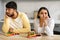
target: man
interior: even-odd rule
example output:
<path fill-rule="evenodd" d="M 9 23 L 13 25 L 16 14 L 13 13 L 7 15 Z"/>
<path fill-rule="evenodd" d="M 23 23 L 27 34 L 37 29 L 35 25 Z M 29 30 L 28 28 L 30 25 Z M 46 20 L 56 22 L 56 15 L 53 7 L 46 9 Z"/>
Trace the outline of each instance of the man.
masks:
<path fill-rule="evenodd" d="M 4 23 L 2 28 L 3 32 L 7 33 L 10 32 L 19 33 L 24 32 L 22 33 L 26 32 L 30 32 L 30 24 L 28 19 L 25 13 L 21 12 L 18 12 L 17 9 L 17 4 L 15 2 L 11 1 L 7 3 L 6 6 L 6 15 L 5 13 Z"/>

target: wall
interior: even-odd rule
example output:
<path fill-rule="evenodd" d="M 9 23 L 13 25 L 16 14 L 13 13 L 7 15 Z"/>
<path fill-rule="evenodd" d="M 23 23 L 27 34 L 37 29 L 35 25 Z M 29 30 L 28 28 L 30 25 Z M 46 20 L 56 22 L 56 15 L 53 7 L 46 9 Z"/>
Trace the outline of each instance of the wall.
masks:
<path fill-rule="evenodd" d="M 44 7 L 47 7 L 48 9 L 52 18 L 54 19 L 55 23 L 60 23 L 60 17 L 59 16 L 60 16 L 60 1 L 17 1 L 15 0 L 16 3 L 17 3 L 18 6 L 18 11 L 21 11 L 27 13 L 27 15 L 30 18 L 33 17 L 34 9 L 35 11 L 38 10 L 40 7 L 44 6 Z M 5 4 L 10 1 L 3 1 L 3 4 L 4 4 L 4 13 L 5 13 Z M 3 12 L 3 11 L 2 11 Z M 3 16 L 3 15 L 2 16 Z M 3 17 L 2 18 L 3 18 Z"/>
<path fill-rule="evenodd" d="M 0 0 L 0 19 L 3 19 L 4 14 L 3 16 L 4 13 L 4 9 L 3 11 L 4 8 L 2 0 Z"/>

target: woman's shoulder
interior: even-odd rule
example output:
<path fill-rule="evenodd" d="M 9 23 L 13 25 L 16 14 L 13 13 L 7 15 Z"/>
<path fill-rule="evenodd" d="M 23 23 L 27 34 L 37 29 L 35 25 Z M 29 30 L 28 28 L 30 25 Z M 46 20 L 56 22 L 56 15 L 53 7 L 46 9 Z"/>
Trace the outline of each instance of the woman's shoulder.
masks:
<path fill-rule="evenodd" d="M 39 19 L 35 18 L 37 19 L 34 19 L 35 24 L 36 23 L 39 23 Z"/>
<path fill-rule="evenodd" d="M 48 20 L 55 20 L 52 18 L 48 18 Z"/>
<path fill-rule="evenodd" d="M 53 18 L 49 18 L 48 21 L 53 22 L 54 22 L 54 19 Z"/>

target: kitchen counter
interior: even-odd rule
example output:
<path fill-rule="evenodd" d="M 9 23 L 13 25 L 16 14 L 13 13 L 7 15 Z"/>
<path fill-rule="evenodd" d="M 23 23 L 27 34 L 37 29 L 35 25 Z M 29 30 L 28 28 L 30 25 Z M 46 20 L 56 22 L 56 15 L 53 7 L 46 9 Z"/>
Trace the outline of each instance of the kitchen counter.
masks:
<path fill-rule="evenodd" d="M 19 36 L 21 35 L 12 36 L 8 37 L 2 34 L 0 34 L 0 40 L 60 40 L 60 35 L 48 36 L 42 36 L 30 38 Z"/>

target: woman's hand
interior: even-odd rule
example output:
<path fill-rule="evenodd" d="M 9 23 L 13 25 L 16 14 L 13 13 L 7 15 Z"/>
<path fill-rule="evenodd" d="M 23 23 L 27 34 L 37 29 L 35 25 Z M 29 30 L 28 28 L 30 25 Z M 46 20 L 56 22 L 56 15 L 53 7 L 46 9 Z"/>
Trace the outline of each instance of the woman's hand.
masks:
<path fill-rule="evenodd" d="M 48 17 L 44 18 L 44 27 L 46 27 L 48 23 L 47 22 L 47 21 L 49 17 L 47 16 Z"/>
<path fill-rule="evenodd" d="M 47 20 L 44 20 L 44 27 L 46 27 L 48 23 L 47 24 Z"/>
<path fill-rule="evenodd" d="M 40 27 L 43 27 L 44 20 L 40 20 Z"/>
<path fill-rule="evenodd" d="M 44 27 L 42 26 L 46 27 L 48 23 L 47 22 L 47 21 L 49 17 L 48 16 L 41 19 L 40 20 L 40 27 Z"/>

